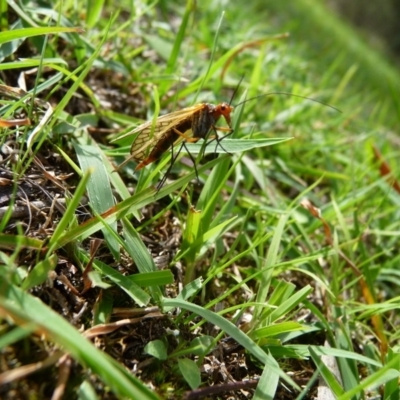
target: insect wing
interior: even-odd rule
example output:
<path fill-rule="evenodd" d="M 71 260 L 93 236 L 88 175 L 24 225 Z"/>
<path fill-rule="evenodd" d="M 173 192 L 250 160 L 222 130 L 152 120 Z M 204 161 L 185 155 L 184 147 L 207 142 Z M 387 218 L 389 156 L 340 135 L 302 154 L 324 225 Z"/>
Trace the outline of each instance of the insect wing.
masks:
<path fill-rule="evenodd" d="M 153 121 L 149 121 L 141 125 L 131 132 L 132 135 L 138 133 L 132 144 L 131 149 L 131 156 L 135 161 L 139 162 L 145 159 L 152 149 L 163 136 L 169 134 L 173 128 L 177 128 L 181 123 L 190 118 L 198 111 L 204 108 L 204 104 L 199 104 L 167 114 L 157 118 L 153 128 Z M 174 143 L 174 145 L 183 140 L 181 135 Z"/>

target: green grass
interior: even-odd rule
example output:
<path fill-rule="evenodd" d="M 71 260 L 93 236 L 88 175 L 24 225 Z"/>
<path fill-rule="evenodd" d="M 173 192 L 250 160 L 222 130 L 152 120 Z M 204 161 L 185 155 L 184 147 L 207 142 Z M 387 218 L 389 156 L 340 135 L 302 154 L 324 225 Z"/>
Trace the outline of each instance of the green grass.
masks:
<path fill-rule="evenodd" d="M 377 52 L 365 45 L 353 30 L 328 13 L 318 0 L 303 0 L 284 6 L 272 1 L 224 2 L 119 2 L 117 6 L 99 2 L 65 2 L 55 8 L 9 4 L 6 25 L 0 34 L 1 120 L 30 119 L 31 124 L 2 129 L 0 134 L 2 194 L 0 229 L 0 395 L 50 397 L 55 393 L 82 398 L 172 399 L 216 393 L 213 398 L 242 397 L 235 384 L 244 384 L 252 399 L 314 399 L 322 381 L 338 399 L 393 398 L 399 397 L 398 286 L 399 193 L 396 189 L 399 115 L 398 73 Z M 196 170 L 183 150 L 160 189 L 156 187 L 170 166 L 170 152 L 137 173 L 131 161 L 117 172 L 113 170 L 128 157 L 134 128 L 146 120 L 156 122 L 158 116 L 202 102 L 217 104 L 231 101 L 236 107 L 232 115 L 233 134 L 218 144 L 191 143 L 186 146 L 196 161 Z M 27 84 L 24 90 L 16 89 L 18 80 Z M 12 216 L 24 207 L 31 212 Z M 222 117 L 217 125 L 227 128 Z"/>

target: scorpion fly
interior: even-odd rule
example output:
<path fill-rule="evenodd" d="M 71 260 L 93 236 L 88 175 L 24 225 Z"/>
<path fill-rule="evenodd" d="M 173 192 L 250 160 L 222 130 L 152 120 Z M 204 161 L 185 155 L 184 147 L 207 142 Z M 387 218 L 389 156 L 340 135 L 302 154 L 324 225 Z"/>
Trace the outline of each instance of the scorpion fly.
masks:
<path fill-rule="evenodd" d="M 183 148 L 185 148 L 194 165 L 196 176 L 198 177 L 195 160 L 186 147 L 186 143 L 195 143 L 201 139 L 212 139 L 204 145 L 211 143 L 214 139 L 217 143 L 216 148 L 219 146 L 224 150 L 221 144 L 221 140 L 232 134 L 233 130 L 231 124 L 231 114 L 234 108 L 251 100 L 270 95 L 278 94 L 297 97 L 313 101 L 332 108 L 338 111 L 337 109 L 321 101 L 290 93 L 284 92 L 270 92 L 247 99 L 234 106 L 231 103 L 223 102 L 217 105 L 206 103 L 200 103 L 159 117 L 154 121 L 149 121 L 142 124 L 133 130 L 117 139 L 123 138 L 127 136 L 136 135 L 130 149 L 131 156 L 116 168 L 117 171 L 133 159 L 138 163 L 135 169 L 136 171 L 157 160 L 171 147 L 171 163 L 165 175 L 157 186 L 158 190 L 162 187 L 173 165 Z M 217 122 L 222 116 L 225 120 L 228 127 L 217 126 Z M 221 138 L 218 137 L 217 131 L 223 131 L 228 133 Z M 182 144 L 175 156 L 173 150 L 177 144 Z M 215 131 L 215 135 L 209 136 L 211 130 Z M 235 97 L 237 87 L 233 94 L 232 99 Z"/>
<path fill-rule="evenodd" d="M 228 135 L 232 133 L 231 122 L 231 114 L 234 108 L 228 103 L 224 102 L 217 105 L 206 103 L 201 103 L 158 117 L 155 122 L 151 121 L 146 122 L 122 137 L 129 135 L 136 135 L 130 150 L 131 156 L 117 167 L 116 171 L 133 159 L 138 163 L 135 169 L 136 171 L 157 160 L 170 148 L 172 152 L 170 167 L 157 187 L 159 188 L 163 185 L 172 166 L 184 146 L 196 168 L 195 161 L 186 147 L 186 143 L 194 143 L 201 139 L 208 139 L 208 135 L 211 130 L 228 132 Z M 222 127 L 216 125 L 221 116 L 225 119 L 228 127 Z M 176 155 L 173 154 L 173 148 L 180 143 L 182 145 Z M 217 146 L 221 145 L 217 136 L 213 137 L 217 142 Z"/>

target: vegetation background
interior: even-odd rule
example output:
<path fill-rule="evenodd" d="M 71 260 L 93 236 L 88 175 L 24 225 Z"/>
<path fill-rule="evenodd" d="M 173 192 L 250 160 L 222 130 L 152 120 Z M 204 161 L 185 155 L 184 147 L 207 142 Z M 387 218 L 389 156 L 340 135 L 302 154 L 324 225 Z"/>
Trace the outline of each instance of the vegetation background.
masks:
<path fill-rule="evenodd" d="M 6 399 L 66 398 L 93 399 L 203 399 L 399 399 L 399 196 L 400 79 L 397 66 L 398 35 L 387 45 L 368 34 L 357 32 L 340 18 L 335 10 L 347 10 L 343 1 L 298 0 L 294 2 L 258 1 L 153 1 L 74 1 L 56 2 L 1 2 L 0 203 L 0 397 Z M 136 125 L 152 120 L 155 136 L 149 135 L 149 147 L 154 146 L 160 115 L 175 112 L 173 119 L 196 102 L 218 104 L 225 101 L 237 106 L 232 114 L 233 134 L 217 143 L 188 143 L 171 167 L 171 151 L 139 172 L 132 161 L 115 173 L 114 169 L 128 157 Z M 383 15 L 396 15 L 396 2 L 386 1 L 381 8 Z M 382 37 L 390 37 L 389 18 Z M 165 185 L 156 188 L 165 175 Z"/>

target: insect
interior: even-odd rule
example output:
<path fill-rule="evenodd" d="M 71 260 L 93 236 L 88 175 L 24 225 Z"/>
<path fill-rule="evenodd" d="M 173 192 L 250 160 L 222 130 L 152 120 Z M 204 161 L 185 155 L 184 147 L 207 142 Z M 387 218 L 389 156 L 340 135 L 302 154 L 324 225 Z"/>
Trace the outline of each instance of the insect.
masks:
<path fill-rule="evenodd" d="M 336 108 L 320 101 L 289 93 L 283 92 L 272 92 L 253 97 L 233 106 L 229 103 L 223 102 L 217 105 L 206 103 L 200 103 L 159 117 L 154 121 L 149 121 L 142 124 L 118 139 L 128 136 L 136 135 L 131 147 L 131 156 L 116 168 L 117 171 L 131 160 L 135 160 L 138 164 L 135 169 L 136 171 L 157 160 L 170 148 L 172 153 L 170 165 L 165 175 L 157 186 L 159 190 L 165 182 L 166 178 L 182 149 L 185 148 L 189 155 L 194 165 L 196 176 L 198 176 L 195 161 L 193 157 L 186 147 L 186 143 L 194 143 L 201 139 L 211 139 L 207 144 L 214 140 L 223 149 L 221 142 L 222 138 L 217 137 L 217 131 L 223 131 L 228 133 L 224 137 L 225 138 L 233 133 L 231 125 L 231 114 L 236 107 L 244 103 L 267 95 L 280 94 L 303 98 L 325 105 L 335 109 Z M 225 120 L 228 127 L 217 126 L 217 122 L 222 116 Z M 175 156 L 172 149 L 181 142 L 181 146 Z M 209 136 L 211 129 L 216 133 L 213 137 Z"/>
<path fill-rule="evenodd" d="M 170 169 L 181 151 L 182 147 L 186 147 L 186 143 L 196 143 L 200 138 L 207 139 L 211 130 L 228 132 L 228 135 L 232 133 L 231 122 L 231 114 L 234 108 L 228 103 L 224 102 L 217 105 L 206 103 L 200 103 L 193 106 L 164 115 L 156 119 L 155 124 L 151 120 L 139 126 L 129 133 L 129 135 L 137 135 L 131 146 L 131 156 L 116 168 L 119 169 L 132 159 L 139 163 L 134 170 L 139 170 L 151 163 L 157 160 L 170 148 L 172 152 L 174 147 L 181 142 L 181 147 L 175 156 L 172 154 Z M 224 118 L 228 126 L 222 127 L 216 125 L 221 116 Z M 217 136 L 213 137 L 217 142 L 217 146 L 221 145 Z M 158 186 L 161 187 L 169 170 L 168 171 Z M 195 165 L 192 155 L 188 153 Z"/>

